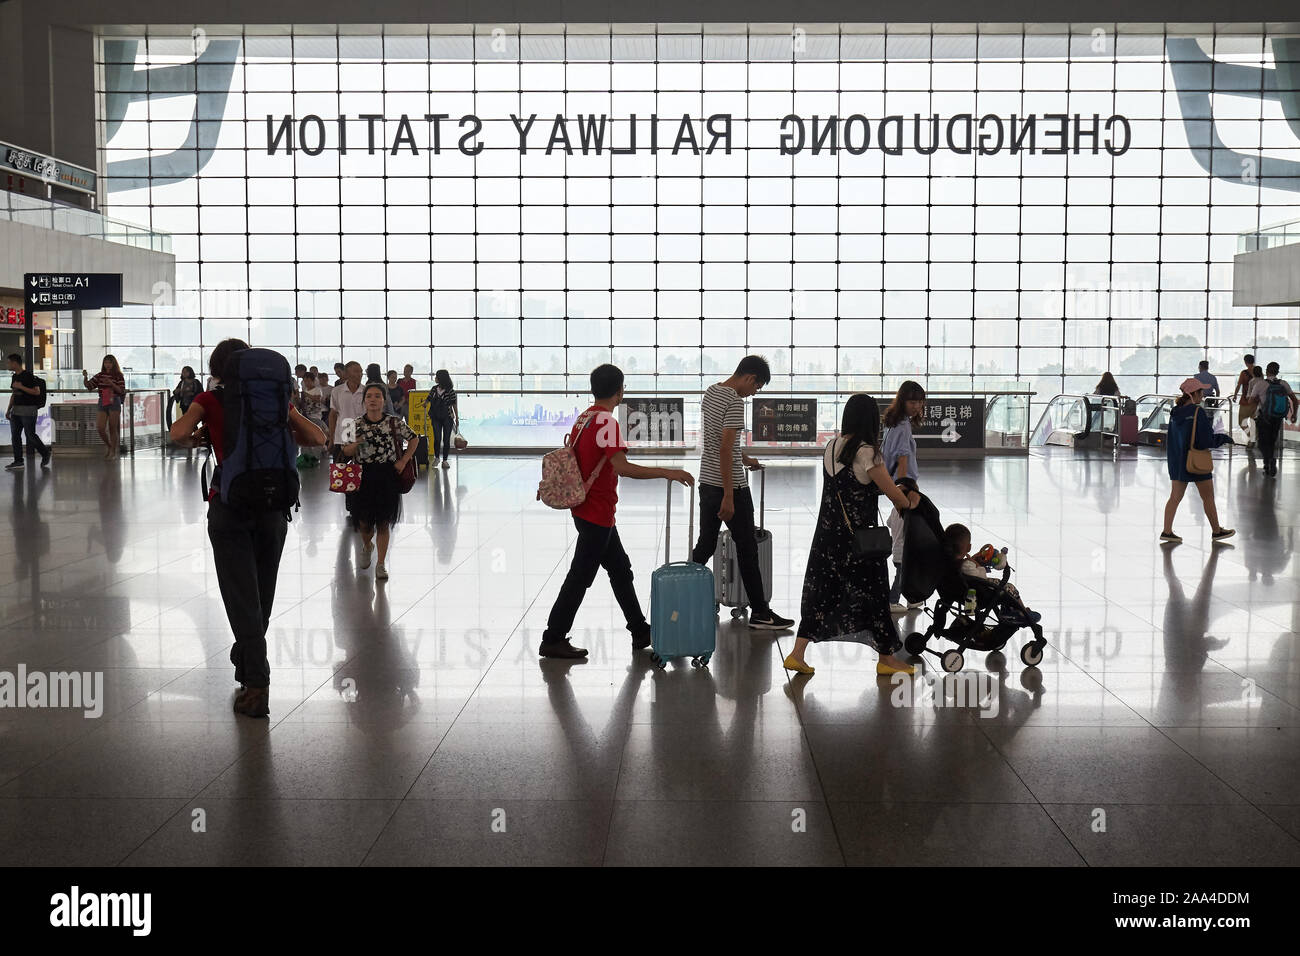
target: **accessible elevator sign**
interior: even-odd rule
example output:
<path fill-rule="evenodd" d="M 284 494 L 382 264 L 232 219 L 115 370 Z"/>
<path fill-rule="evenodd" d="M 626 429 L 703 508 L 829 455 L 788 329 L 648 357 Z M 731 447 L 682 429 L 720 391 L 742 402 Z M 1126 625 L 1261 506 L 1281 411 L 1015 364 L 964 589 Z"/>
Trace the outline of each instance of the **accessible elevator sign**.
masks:
<path fill-rule="evenodd" d="M 120 307 L 122 303 L 122 274 L 88 273 L 29 273 L 24 276 L 25 299 L 28 312 L 99 309 Z"/>

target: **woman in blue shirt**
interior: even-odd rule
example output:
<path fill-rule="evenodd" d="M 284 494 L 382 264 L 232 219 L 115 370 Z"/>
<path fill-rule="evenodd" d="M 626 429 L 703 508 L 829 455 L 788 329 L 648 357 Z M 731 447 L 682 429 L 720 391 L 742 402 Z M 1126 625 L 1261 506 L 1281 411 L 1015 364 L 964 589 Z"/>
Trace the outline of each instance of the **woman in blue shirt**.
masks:
<path fill-rule="evenodd" d="M 1230 434 L 1217 434 L 1208 415 L 1201 406 L 1205 385 L 1196 378 L 1189 378 L 1182 383 L 1177 404 L 1170 416 L 1166 441 L 1167 461 L 1172 490 L 1165 507 L 1164 528 L 1160 536 L 1162 542 L 1181 542 L 1182 538 L 1172 531 L 1173 520 L 1189 483 L 1195 484 L 1202 500 L 1206 516 L 1212 527 L 1212 541 L 1218 541 L 1231 537 L 1235 532 L 1220 525 L 1214 498 L 1212 473 L 1191 473 L 1187 467 L 1188 452 L 1193 448 L 1205 450 L 1232 442 Z"/>
<path fill-rule="evenodd" d="M 885 430 L 881 451 L 886 469 L 895 480 L 905 477 L 917 482 L 917 446 L 913 431 L 913 426 L 919 426 L 924 412 L 925 391 L 919 383 L 909 380 L 900 386 L 893 401 L 882 416 Z M 896 508 L 886 522 L 894 536 L 894 580 L 889 596 L 891 613 L 902 614 L 910 608 L 921 607 L 921 601 L 907 606 L 901 605 L 901 548 L 902 518 Z"/>

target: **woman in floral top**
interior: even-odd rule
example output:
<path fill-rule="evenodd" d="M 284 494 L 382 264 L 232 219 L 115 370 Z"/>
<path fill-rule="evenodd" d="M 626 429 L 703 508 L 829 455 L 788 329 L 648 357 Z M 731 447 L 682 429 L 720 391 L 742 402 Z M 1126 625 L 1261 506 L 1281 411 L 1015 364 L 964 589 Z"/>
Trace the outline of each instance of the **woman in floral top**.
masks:
<path fill-rule="evenodd" d="M 360 488 L 346 495 L 347 510 L 357 521 L 363 539 L 362 570 L 369 567 L 375 539 L 378 547 L 376 579 L 387 580 L 386 560 L 390 527 L 400 519 L 401 497 L 398 479 L 417 449 L 416 435 L 401 418 L 384 414 L 386 390 L 380 383 L 372 383 L 364 388 L 364 415 L 345 424 L 342 454 L 363 465 Z"/>

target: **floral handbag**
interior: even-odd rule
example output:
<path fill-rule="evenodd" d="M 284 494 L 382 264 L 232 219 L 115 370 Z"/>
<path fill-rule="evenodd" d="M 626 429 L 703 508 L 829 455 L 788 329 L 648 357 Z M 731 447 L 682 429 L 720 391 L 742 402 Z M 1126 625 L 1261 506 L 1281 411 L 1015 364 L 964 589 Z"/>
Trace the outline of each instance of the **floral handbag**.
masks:
<path fill-rule="evenodd" d="M 343 493 L 355 492 L 360 488 L 362 476 L 362 466 L 357 463 L 331 463 L 329 471 L 329 491 Z"/>

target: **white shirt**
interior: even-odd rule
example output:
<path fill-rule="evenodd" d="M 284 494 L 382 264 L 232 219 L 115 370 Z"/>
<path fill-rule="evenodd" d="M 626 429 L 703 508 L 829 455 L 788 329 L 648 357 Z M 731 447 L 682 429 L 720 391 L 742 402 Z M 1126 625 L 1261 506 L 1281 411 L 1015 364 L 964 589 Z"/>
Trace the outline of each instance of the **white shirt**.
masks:
<path fill-rule="evenodd" d="M 853 464 L 854 477 L 859 483 L 864 485 L 872 483 L 867 471 L 874 465 L 883 465 L 883 459 L 874 453 L 875 449 L 870 445 L 864 443 L 857 450 Z M 843 437 L 836 437 L 828 446 L 824 456 L 824 468 L 828 474 L 836 475 L 846 466 L 838 460 L 838 455 L 843 449 L 847 440 Z"/>
<path fill-rule="evenodd" d="M 330 407 L 332 411 L 336 412 L 340 421 L 347 419 L 354 419 L 360 417 L 364 412 L 364 385 L 358 385 L 355 391 L 350 390 L 348 384 L 333 388 L 330 398 Z"/>

